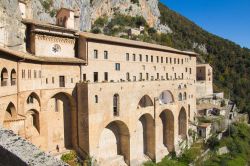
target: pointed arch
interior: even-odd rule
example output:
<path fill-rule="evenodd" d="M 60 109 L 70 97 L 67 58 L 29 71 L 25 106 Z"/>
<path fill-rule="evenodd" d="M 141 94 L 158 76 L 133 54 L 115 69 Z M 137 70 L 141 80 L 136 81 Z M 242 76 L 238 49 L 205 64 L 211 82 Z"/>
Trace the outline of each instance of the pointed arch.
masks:
<path fill-rule="evenodd" d="M 130 165 L 130 136 L 128 126 L 123 122 L 119 120 L 118 120 L 111 122 L 105 127 L 100 136 L 99 143 L 99 157 L 101 161 L 102 159 L 102 163 L 106 163 L 112 165 L 110 160 L 118 158 L 116 157 L 118 156 L 122 156 L 126 164 Z"/>
<path fill-rule="evenodd" d="M 17 85 L 16 84 L 16 82 L 17 78 L 15 69 L 12 69 L 11 74 L 11 86 Z"/>
<path fill-rule="evenodd" d="M 172 92 L 168 90 L 163 90 L 165 91 L 162 91 L 159 97 L 159 102 L 162 104 L 166 104 L 173 103 L 174 102 L 174 98 Z"/>
<path fill-rule="evenodd" d="M 1 86 L 7 86 L 8 84 L 8 76 L 9 78 L 8 74 L 8 70 L 5 68 L 3 68 L 1 72 Z"/>
<path fill-rule="evenodd" d="M 174 147 L 174 116 L 171 110 L 165 110 L 161 112 L 160 117 L 160 118 L 162 122 L 162 138 L 163 136 L 162 140 L 165 147 L 167 147 L 167 148 L 169 152 L 173 152 L 175 150 Z"/>
<path fill-rule="evenodd" d="M 138 104 L 138 108 L 141 108 L 139 107 L 143 108 L 151 106 L 153 106 L 153 102 L 151 98 L 147 95 L 144 95 L 140 100 Z"/>
<path fill-rule="evenodd" d="M 28 105 L 29 104 L 33 104 L 35 101 L 35 99 L 38 103 L 40 107 L 41 105 L 41 104 L 39 96 L 34 92 L 32 92 L 28 97 L 26 101 Z"/>
<path fill-rule="evenodd" d="M 10 102 L 7 107 L 5 114 L 4 120 L 10 120 L 17 117 L 17 113 L 15 105 L 11 102 Z"/>
<path fill-rule="evenodd" d="M 186 111 L 184 107 L 182 107 L 179 113 L 178 120 L 178 133 L 181 137 L 182 138 L 186 138 L 187 130 L 187 118 Z"/>
<path fill-rule="evenodd" d="M 140 124 L 141 122 L 142 128 L 142 136 L 143 140 L 142 140 L 138 140 L 141 142 L 142 141 L 143 149 L 143 154 L 147 156 L 152 160 L 155 160 L 155 131 L 154 120 L 152 116 L 153 115 L 147 114 L 143 114 L 139 119 Z"/>

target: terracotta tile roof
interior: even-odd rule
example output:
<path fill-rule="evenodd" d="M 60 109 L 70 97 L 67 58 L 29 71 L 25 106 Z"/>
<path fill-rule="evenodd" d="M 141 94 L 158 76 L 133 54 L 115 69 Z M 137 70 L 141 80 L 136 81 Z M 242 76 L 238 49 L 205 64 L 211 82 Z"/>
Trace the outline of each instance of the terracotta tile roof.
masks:
<path fill-rule="evenodd" d="M 175 53 L 180 54 L 188 55 L 193 56 L 197 56 L 198 54 L 193 52 L 183 51 L 178 50 L 170 47 L 154 44 L 138 41 L 132 40 L 116 37 L 109 36 L 101 34 L 96 34 L 85 32 L 80 32 L 79 35 L 84 38 L 89 39 L 102 41 L 109 42 L 117 43 L 127 45 L 135 46 L 139 47 L 148 48 L 150 49 L 163 51 Z"/>
<path fill-rule="evenodd" d="M 54 57 L 47 57 L 35 56 L 31 54 L 22 52 L 21 51 L 17 51 L 6 48 L 0 46 L 0 52 L 2 52 L 10 55 L 20 59 L 34 61 L 42 62 L 46 63 L 60 63 L 77 64 L 84 64 L 85 62 L 84 60 L 76 58 L 70 58 Z"/>

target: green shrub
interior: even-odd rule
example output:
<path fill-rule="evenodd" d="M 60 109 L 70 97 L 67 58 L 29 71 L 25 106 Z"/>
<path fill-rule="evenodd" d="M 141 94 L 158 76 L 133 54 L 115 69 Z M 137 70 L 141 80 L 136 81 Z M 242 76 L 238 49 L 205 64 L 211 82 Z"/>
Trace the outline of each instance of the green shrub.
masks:
<path fill-rule="evenodd" d="M 210 137 L 207 141 L 207 146 L 212 150 L 217 150 L 219 146 L 220 143 L 217 137 L 215 136 Z"/>

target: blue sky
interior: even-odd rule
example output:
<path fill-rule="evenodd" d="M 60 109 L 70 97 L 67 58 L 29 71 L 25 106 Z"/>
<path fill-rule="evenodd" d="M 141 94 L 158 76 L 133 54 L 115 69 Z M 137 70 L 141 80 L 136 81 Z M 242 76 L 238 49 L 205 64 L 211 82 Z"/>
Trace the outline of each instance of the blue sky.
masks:
<path fill-rule="evenodd" d="M 159 0 L 171 9 L 175 11 L 188 18 L 204 29 L 212 33 L 235 42 L 240 45 L 246 47 L 250 48 L 250 0 Z"/>

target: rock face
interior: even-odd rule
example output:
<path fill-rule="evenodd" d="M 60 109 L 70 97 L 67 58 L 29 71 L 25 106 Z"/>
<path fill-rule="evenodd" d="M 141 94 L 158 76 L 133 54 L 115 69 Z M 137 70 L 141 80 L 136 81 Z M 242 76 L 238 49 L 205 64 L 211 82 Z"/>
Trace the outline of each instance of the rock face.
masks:
<path fill-rule="evenodd" d="M 134 16 L 143 16 L 150 26 L 155 28 L 160 31 L 164 33 L 172 33 L 171 29 L 166 25 L 162 25 L 159 18 L 160 14 L 158 6 L 158 0 L 26 0 L 27 4 L 26 13 L 27 11 L 28 18 L 42 21 L 54 24 L 56 11 L 63 7 L 71 9 L 80 11 L 80 23 L 77 29 L 81 31 L 91 31 L 91 26 L 95 20 L 101 16 L 106 15 L 112 17 L 114 13 L 118 12 L 122 14 Z M 24 41 L 25 33 L 25 28 L 21 21 L 21 15 L 20 10 L 18 4 L 18 0 L 0 0 L 0 46 L 5 46 L 14 49 L 21 50 L 25 50 L 25 45 Z"/>
<path fill-rule="evenodd" d="M 0 165 L 14 165 L 25 166 L 29 165 L 44 166 L 65 166 L 69 165 L 65 163 L 59 160 L 58 160 L 51 156 L 46 154 L 30 143 L 20 137 L 16 135 L 11 131 L 10 130 L 6 130 L 0 127 L 0 154 L 1 158 L 0 161 Z"/>

